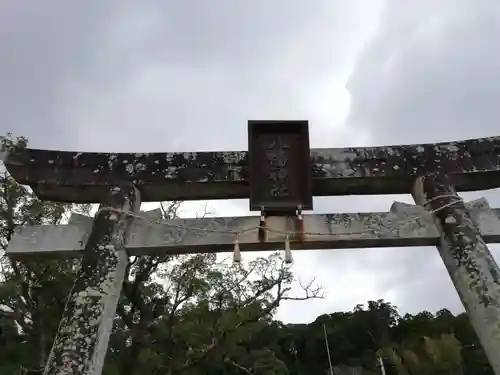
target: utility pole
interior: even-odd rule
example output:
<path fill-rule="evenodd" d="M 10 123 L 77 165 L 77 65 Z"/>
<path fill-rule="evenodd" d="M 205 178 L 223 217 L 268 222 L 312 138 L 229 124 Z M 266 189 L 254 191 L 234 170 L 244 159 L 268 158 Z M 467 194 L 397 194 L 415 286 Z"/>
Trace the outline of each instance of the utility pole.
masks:
<path fill-rule="evenodd" d="M 334 375 L 330 352 L 328 340 L 326 328 L 325 324 L 323 322 L 323 326 L 325 341 L 326 349 L 328 357 L 329 367 L 330 371 L 330 375 Z"/>

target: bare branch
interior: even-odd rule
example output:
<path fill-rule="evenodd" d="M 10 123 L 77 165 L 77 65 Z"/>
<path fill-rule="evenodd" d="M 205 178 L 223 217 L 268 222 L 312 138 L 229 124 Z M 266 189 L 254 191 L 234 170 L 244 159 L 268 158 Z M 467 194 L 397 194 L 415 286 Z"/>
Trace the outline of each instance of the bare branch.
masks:
<path fill-rule="evenodd" d="M 290 300 L 301 301 L 311 299 L 323 299 L 324 297 L 324 293 L 322 293 L 323 288 L 319 285 L 317 285 L 313 286 L 314 282 L 315 282 L 315 278 L 313 278 L 306 284 L 302 284 L 302 283 L 299 279 L 299 283 L 300 287 L 304 290 L 305 295 L 301 297 L 284 296 L 283 295 L 282 300 Z"/>
<path fill-rule="evenodd" d="M 248 374 L 252 374 L 252 371 L 238 364 L 233 360 L 227 357 L 225 358 L 225 362 L 226 362 L 240 369 Z"/>
<path fill-rule="evenodd" d="M 178 217 L 178 213 L 180 206 L 182 202 L 180 201 L 176 201 L 172 202 L 160 202 L 160 208 L 162 212 L 162 215 L 164 219 L 172 219 Z"/>

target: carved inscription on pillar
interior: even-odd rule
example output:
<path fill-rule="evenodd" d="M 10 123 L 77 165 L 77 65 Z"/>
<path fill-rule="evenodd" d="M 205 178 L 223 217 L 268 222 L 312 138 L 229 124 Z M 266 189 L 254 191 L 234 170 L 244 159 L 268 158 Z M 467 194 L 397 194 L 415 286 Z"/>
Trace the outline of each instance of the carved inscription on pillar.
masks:
<path fill-rule="evenodd" d="M 305 210 L 312 210 L 311 168 L 307 121 L 249 121 L 249 156 L 250 210 L 263 210 L 270 214 L 277 215 L 286 215 L 292 213 L 299 207 Z"/>
<path fill-rule="evenodd" d="M 270 186 L 270 195 L 278 199 L 289 197 L 290 193 L 288 188 L 289 184 L 290 169 L 289 171 L 290 164 L 289 162 L 290 156 L 290 145 L 284 142 L 283 136 L 277 135 L 272 135 L 272 138 L 266 150 L 266 157 L 269 168 L 269 172 L 268 174 Z"/>

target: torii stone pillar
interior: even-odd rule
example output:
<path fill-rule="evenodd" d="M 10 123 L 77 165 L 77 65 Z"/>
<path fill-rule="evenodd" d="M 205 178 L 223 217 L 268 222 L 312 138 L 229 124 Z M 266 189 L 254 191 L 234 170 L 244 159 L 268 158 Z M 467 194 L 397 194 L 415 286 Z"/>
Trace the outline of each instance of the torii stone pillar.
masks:
<path fill-rule="evenodd" d="M 468 314 L 472 325 L 495 373 L 500 375 L 500 270 L 482 237 L 477 225 L 472 219 L 470 214 L 445 174 L 431 174 L 426 176 L 418 178 L 414 184 L 412 194 L 416 203 L 426 207 L 430 210 L 435 210 L 446 205 L 451 205 L 434 213 L 435 222 L 440 232 L 440 243 L 438 249 L 454 285 Z"/>
<path fill-rule="evenodd" d="M 44 375 L 101 375 L 115 315 L 128 261 L 125 245 L 128 229 L 133 218 L 121 212 L 138 212 L 140 205 L 140 193 L 131 183 L 111 187 L 108 200 L 102 204 L 94 220 L 92 230 L 86 243 L 80 269 L 64 310 L 53 346 L 46 364 Z"/>

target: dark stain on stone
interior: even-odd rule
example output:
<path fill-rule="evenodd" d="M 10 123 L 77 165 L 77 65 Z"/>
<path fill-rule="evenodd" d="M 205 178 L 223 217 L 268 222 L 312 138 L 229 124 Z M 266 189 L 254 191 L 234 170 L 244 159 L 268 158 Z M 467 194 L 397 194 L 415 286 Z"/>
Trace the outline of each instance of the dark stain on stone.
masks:
<path fill-rule="evenodd" d="M 480 231 L 474 223 L 463 202 L 459 202 L 438 211 L 434 214 L 442 228 L 447 249 L 441 249 L 441 251 L 448 251 L 454 264 L 447 264 L 451 274 L 462 267 L 470 278 L 469 289 L 485 307 L 498 305 L 498 301 L 493 297 L 488 288 L 486 272 L 496 281 L 500 272 L 481 236 Z M 424 176 L 423 187 L 427 200 L 443 195 L 456 195 L 447 175 L 440 173 Z M 434 210 L 451 203 L 456 199 L 447 196 L 431 201 L 428 208 Z M 447 220 L 450 216 L 455 220 Z M 487 268 L 481 265 L 487 263 Z"/>
<path fill-rule="evenodd" d="M 108 299 L 120 294 L 121 282 L 115 279 L 120 272 L 116 270 L 120 262 L 126 262 L 126 258 L 120 258 L 127 255 L 118 251 L 124 251 L 125 239 L 131 220 L 124 215 L 118 215 L 109 211 L 103 211 L 97 215 L 85 248 L 79 272 L 63 313 L 53 347 L 47 363 L 45 374 L 79 374 L 88 373 L 90 366 L 101 366 L 105 354 L 95 350 L 101 340 L 105 339 L 103 335 L 110 335 L 112 327 L 110 323 L 115 313 Z M 134 187 L 131 184 L 111 187 L 108 203 L 110 207 L 118 209 L 128 209 L 134 211 L 134 207 L 139 201 Z"/>

